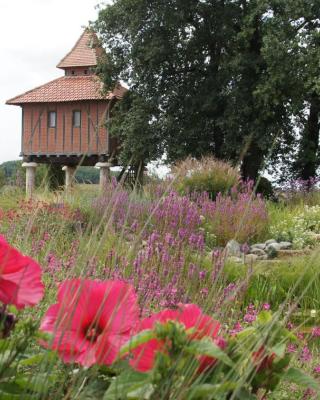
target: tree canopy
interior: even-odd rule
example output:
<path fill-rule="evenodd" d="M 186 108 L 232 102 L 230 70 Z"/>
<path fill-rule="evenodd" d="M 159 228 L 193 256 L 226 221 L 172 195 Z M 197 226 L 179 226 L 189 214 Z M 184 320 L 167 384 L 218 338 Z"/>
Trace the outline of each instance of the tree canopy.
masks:
<path fill-rule="evenodd" d="M 120 78 L 130 86 L 129 97 L 115 107 L 111 120 L 111 131 L 122 138 L 122 160 L 147 161 L 165 153 L 171 162 L 190 155 L 196 157 L 208 154 L 240 164 L 244 178 L 256 178 L 265 167 L 279 168 L 280 173 L 293 176 L 298 175 L 305 178 L 315 175 L 318 163 L 319 117 L 319 97 L 320 93 L 319 74 L 319 37 L 320 0 L 115 0 L 112 5 L 103 6 L 94 25 L 108 53 L 107 61 L 101 62 L 100 73 L 108 88 Z"/>

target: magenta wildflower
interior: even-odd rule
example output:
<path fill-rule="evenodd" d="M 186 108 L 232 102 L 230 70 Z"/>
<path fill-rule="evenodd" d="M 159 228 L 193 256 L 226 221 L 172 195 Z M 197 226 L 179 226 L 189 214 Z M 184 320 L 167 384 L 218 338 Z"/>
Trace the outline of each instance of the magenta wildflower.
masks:
<path fill-rule="evenodd" d="M 243 328 L 240 322 L 239 321 L 235 323 L 233 329 L 229 331 L 230 335 L 235 335 L 243 330 Z"/>
<path fill-rule="evenodd" d="M 248 314 L 249 313 L 245 314 L 244 319 L 243 317 L 244 322 L 250 323 L 249 324 L 254 322 L 256 319 L 256 315 Z"/>
<path fill-rule="evenodd" d="M 316 365 L 313 370 L 315 372 L 313 373 L 320 374 L 320 364 L 318 365 Z"/>
<path fill-rule="evenodd" d="M 305 345 L 301 351 L 301 352 L 299 356 L 299 360 L 304 363 L 304 362 L 308 362 L 311 361 L 312 357 L 312 355 L 307 345 Z"/>
<path fill-rule="evenodd" d="M 201 280 L 205 279 L 207 272 L 205 271 L 200 271 L 199 274 L 199 279 Z"/>
<path fill-rule="evenodd" d="M 290 342 L 287 346 L 287 352 L 290 353 L 295 353 L 297 350 L 297 346 L 295 344 L 291 343 Z"/>
<path fill-rule="evenodd" d="M 314 327 L 312 330 L 312 337 L 320 337 L 320 327 Z"/>

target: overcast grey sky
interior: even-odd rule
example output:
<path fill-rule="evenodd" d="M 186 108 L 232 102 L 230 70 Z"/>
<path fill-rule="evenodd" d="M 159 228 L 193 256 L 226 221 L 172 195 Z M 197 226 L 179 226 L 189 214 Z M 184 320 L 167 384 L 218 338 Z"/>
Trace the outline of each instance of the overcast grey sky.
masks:
<path fill-rule="evenodd" d="M 0 0 L 0 163 L 6 161 L 19 158 L 20 148 L 21 122 L 21 107 L 4 105 L 6 100 L 62 75 L 63 71 L 55 67 L 60 60 L 72 47 L 81 34 L 83 25 L 87 25 L 89 20 L 94 20 L 98 13 L 95 7 L 101 1 L 97 0 Z"/>

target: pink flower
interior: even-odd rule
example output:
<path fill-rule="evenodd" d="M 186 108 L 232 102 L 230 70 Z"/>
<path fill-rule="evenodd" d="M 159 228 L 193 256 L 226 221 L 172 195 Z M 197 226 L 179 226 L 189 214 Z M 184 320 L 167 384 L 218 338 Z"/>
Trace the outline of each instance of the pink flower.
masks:
<path fill-rule="evenodd" d="M 320 337 L 320 327 L 314 327 L 312 330 L 312 337 Z"/>
<path fill-rule="evenodd" d="M 235 335 L 243 330 L 243 328 L 240 322 L 239 321 L 235 323 L 233 329 L 229 331 L 229 334 L 233 336 L 235 336 Z"/>
<path fill-rule="evenodd" d="M 256 319 L 256 315 L 251 314 L 247 313 L 247 315 L 246 313 L 243 319 L 245 323 L 246 322 L 250 324 L 254 322 Z"/>
<path fill-rule="evenodd" d="M 287 346 L 287 352 L 290 353 L 295 353 L 297 350 L 297 346 L 295 344 L 291 343 L 290 342 Z"/>
<path fill-rule="evenodd" d="M 262 309 L 265 310 L 270 310 L 270 304 L 269 303 L 265 303 L 262 305 Z"/>
<path fill-rule="evenodd" d="M 302 349 L 300 354 L 299 358 L 301 362 L 307 362 L 311 361 L 312 357 L 312 355 L 308 347 L 308 346 L 305 345 Z"/>
<path fill-rule="evenodd" d="M 315 372 L 313 373 L 320 374 L 320 365 L 317 365 L 315 366 L 313 371 Z"/>
<path fill-rule="evenodd" d="M 226 345 L 223 339 L 217 337 L 220 327 L 220 323 L 209 316 L 202 313 L 202 310 L 197 306 L 193 304 L 180 305 L 179 309 L 175 310 L 166 309 L 147 318 L 143 319 L 140 323 L 138 331 L 140 332 L 147 329 L 153 329 L 157 323 L 165 323 L 169 321 L 176 321 L 185 326 L 186 330 L 194 328 L 193 332 L 189 334 L 190 340 L 199 340 L 205 337 L 208 337 L 214 340 L 218 346 L 222 348 Z M 148 371 L 152 369 L 154 365 L 157 352 L 166 352 L 167 348 L 169 344 L 157 339 L 152 339 L 132 350 L 132 358 L 130 361 L 131 366 L 135 369 L 142 372 Z M 199 358 L 200 362 L 199 371 L 200 372 L 214 365 L 217 360 L 213 358 L 204 356 Z"/>
<path fill-rule="evenodd" d="M 52 341 L 48 343 L 42 343 L 47 347 L 57 351 L 64 362 L 76 362 L 84 366 L 90 366 L 94 364 L 102 364 L 111 365 L 116 358 L 119 350 L 123 344 L 129 340 L 132 328 L 138 322 L 139 310 L 136 295 L 131 285 L 121 281 L 104 281 L 75 279 L 64 281 L 58 288 L 58 304 L 51 305 L 43 319 L 40 329 L 53 335 Z"/>
<path fill-rule="evenodd" d="M 9 245 L 4 238 L 0 235 L 0 301 L 5 304 L 14 304 L 19 310 L 27 306 L 32 306 L 40 302 L 44 294 L 44 286 L 41 281 L 41 267 L 31 258 L 22 254 L 17 250 Z"/>

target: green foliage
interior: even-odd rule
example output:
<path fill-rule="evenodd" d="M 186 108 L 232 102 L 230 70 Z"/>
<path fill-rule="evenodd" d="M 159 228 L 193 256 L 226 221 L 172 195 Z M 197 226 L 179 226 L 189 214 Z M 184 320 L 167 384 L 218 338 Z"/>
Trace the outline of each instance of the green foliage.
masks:
<path fill-rule="evenodd" d="M 63 187 L 65 179 L 65 174 L 63 170 L 62 172 L 62 168 L 61 165 L 57 164 L 50 164 L 46 166 L 47 173 L 46 180 L 48 183 L 49 189 L 54 190 L 56 190 L 62 187 Z"/>
<path fill-rule="evenodd" d="M 257 182 L 257 186 L 255 189 L 256 193 L 257 193 L 261 194 L 264 198 L 268 199 L 273 200 L 275 199 L 275 195 L 274 190 L 272 184 L 270 180 L 264 177 L 259 177 Z"/>
<path fill-rule="evenodd" d="M 8 185 L 13 185 L 22 186 L 24 183 L 23 179 L 25 172 L 22 167 L 22 162 L 18 160 L 16 161 L 11 161 L 5 162 L 0 165 L 0 170 L 4 172 L 5 177 L 6 181 L 5 183 Z"/>
<path fill-rule="evenodd" d="M 318 236 L 320 233 L 320 205 L 310 206 L 305 205 L 303 208 L 299 208 L 273 222 L 270 227 L 270 232 L 271 236 L 280 241 L 292 241 L 294 248 L 301 249 L 309 245 L 312 246 L 318 241 Z"/>
<path fill-rule="evenodd" d="M 145 159 L 165 152 L 171 162 L 190 156 L 198 157 L 209 154 L 237 163 L 241 161 L 242 175 L 255 179 L 268 162 L 274 174 L 276 168 L 286 177 L 310 161 L 314 166 L 317 161 L 317 109 L 311 108 L 312 96 L 319 96 L 319 76 L 317 66 L 319 55 L 319 0 L 226 1 L 214 2 L 207 0 L 175 0 L 168 2 L 147 2 L 143 0 L 118 0 L 109 5 L 101 7 L 98 19 L 94 25 L 108 51 L 107 63 L 101 62 L 101 72 L 109 90 L 119 78 L 130 84 L 132 103 L 127 110 L 128 118 L 114 110 L 115 125 L 123 141 L 123 158 L 144 152 L 140 143 L 146 143 Z M 297 125 L 301 134 L 301 157 L 297 153 L 298 139 L 296 133 Z M 299 168 L 294 162 L 297 158 L 302 159 Z M 305 117 L 306 108 L 310 117 Z"/>
<path fill-rule="evenodd" d="M 0 190 L 6 183 L 6 177 L 5 173 L 3 169 L 0 169 Z"/>
<path fill-rule="evenodd" d="M 48 186 L 52 191 L 62 187 L 64 185 L 65 175 L 64 171 L 62 169 L 61 165 L 49 164 L 51 165 L 41 164 L 36 168 L 36 187 L 44 187 Z M 0 165 L 0 187 L 4 185 L 15 185 L 23 188 L 25 184 L 25 170 L 22 166 L 22 161 L 8 161 Z M 75 179 L 80 183 L 87 183 L 99 184 L 99 171 L 92 167 L 87 167 L 81 166 L 77 168 Z"/>
<path fill-rule="evenodd" d="M 96 169 L 92 167 L 87 167 L 81 166 L 77 168 L 75 177 L 77 182 L 79 183 L 94 184 L 98 184 L 99 182 L 99 170 Z"/>
<path fill-rule="evenodd" d="M 298 303 L 301 310 L 306 310 L 307 314 L 301 316 L 303 321 L 304 317 L 310 318 L 310 313 L 308 310 L 320 308 L 320 293 L 319 289 L 320 281 L 319 269 L 317 260 L 319 252 L 315 252 L 313 255 L 296 257 L 288 260 L 265 261 L 261 263 L 257 263 L 254 267 L 239 266 L 231 263 L 227 263 L 224 268 L 224 273 L 228 282 L 237 282 L 241 283 L 244 279 L 248 280 L 246 292 L 244 296 L 244 304 L 269 302 L 274 309 L 287 302 L 289 298 Z"/>
<path fill-rule="evenodd" d="M 114 106 L 109 122 L 110 134 L 119 138 L 121 142 L 121 148 L 120 157 L 123 165 L 134 165 L 138 164 L 142 161 L 146 163 L 157 158 L 160 154 L 158 151 L 158 146 L 159 136 L 157 132 L 157 127 L 154 118 L 154 106 L 141 96 L 136 93 L 130 91 L 125 95 L 123 99 Z"/>
<path fill-rule="evenodd" d="M 281 385 L 281 380 L 287 385 L 293 383 L 319 391 L 318 382 L 294 368 L 284 350 L 287 343 L 296 339 L 284 327 L 282 309 L 289 302 L 300 306 L 301 317 L 293 313 L 292 318 L 300 323 L 310 323 L 310 309 L 320 310 L 320 278 L 317 251 L 313 256 L 281 261 L 277 263 L 267 262 L 248 267 L 240 265 L 223 265 L 223 259 L 214 261 L 205 250 L 185 250 L 181 242 L 168 246 L 169 262 L 161 258 L 161 239 L 154 235 L 156 243 L 149 255 L 149 264 L 145 261 L 141 267 L 142 273 L 133 284 L 139 289 L 150 270 L 151 281 L 147 288 L 157 284 L 156 279 L 159 274 L 162 286 L 175 295 L 171 282 L 177 278 L 186 281 L 184 296 L 191 302 L 196 302 L 209 312 L 218 313 L 222 324 L 221 334 L 227 339 L 228 346 L 222 350 L 211 338 L 189 338 L 194 333 L 175 323 L 160 324 L 152 331 L 146 331 L 134 337 L 121 351 L 124 357 L 135 348 L 155 338 L 174 346 L 172 351 L 157 355 L 154 369 L 148 373 L 134 372 L 123 358 L 110 368 L 105 366 L 82 367 L 74 364 L 63 364 L 55 353 L 38 347 L 43 336 L 37 333 L 39 320 L 50 304 L 54 303 L 57 284 L 65 279 L 84 276 L 94 279 L 108 279 L 121 274 L 121 279 L 131 279 L 137 255 L 142 256 L 149 245 L 145 239 L 148 228 L 144 225 L 153 221 L 149 209 L 150 199 L 158 200 L 168 188 L 161 187 L 159 193 L 151 185 L 146 198 L 143 194 L 132 194 L 127 203 L 122 203 L 125 194 L 118 188 L 107 197 L 107 203 L 111 209 L 116 204 L 113 195 L 120 201 L 119 209 L 129 206 L 129 218 L 141 218 L 141 228 L 122 222 L 120 227 L 111 223 L 109 218 L 92 219 L 92 202 L 98 195 L 98 188 L 91 185 L 78 185 L 65 199 L 49 192 L 40 195 L 48 202 L 23 202 L 24 193 L 0 195 L 1 232 L 25 254 L 31 254 L 43 266 L 46 296 L 40 306 L 17 313 L 18 323 L 10 338 L 0 339 L 0 398 L 41 400 L 68 399 L 92 400 L 97 399 L 174 399 L 199 400 L 256 399 L 263 388 L 276 400 L 280 389 L 293 400 L 291 388 Z M 268 300 L 274 310 L 280 309 L 276 316 L 262 311 L 254 324 L 235 337 L 230 338 L 226 332 L 248 303 L 260 305 Z M 286 208 L 281 204 L 269 204 L 273 224 L 284 217 L 290 219 L 301 211 L 300 207 Z M 145 297 L 148 289 L 141 291 L 142 304 L 146 312 L 158 311 L 160 301 Z M 203 374 L 198 373 L 200 357 L 214 357 L 217 361 L 212 369 Z M 239 293 L 226 304 L 222 301 L 227 284 L 238 283 Z M 318 210 L 309 208 L 305 215 L 311 230 L 314 218 L 318 218 Z M 162 220 L 150 226 L 150 232 L 161 228 Z M 189 267 L 190 262 L 199 267 L 191 277 Z M 168 266 L 167 275 L 161 275 L 164 265 Z M 199 272 L 207 272 L 207 277 L 198 278 Z M 311 322 L 320 326 L 320 321 L 317 317 Z M 170 258 L 176 253 L 179 257 L 177 261 Z M 262 347 L 261 360 L 257 354 Z M 259 368 L 259 361 L 263 364 L 264 368 Z M 219 280 L 214 277 L 215 273 L 219 274 Z M 165 236 L 171 240 L 173 234 Z"/>
<path fill-rule="evenodd" d="M 224 195 L 229 193 L 231 189 L 239 183 L 240 179 L 239 172 L 228 163 L 213 159 L 215 158 L 206 157 L 199 160 L 189 158 L 179 163 L 174 170 L 174 175 L 175 186 L 180 193 L 185 195 L 195 192 L 201 193 L 206 191 L 210 196 L 210 198 L 214 200 L 219 193 Z"/>
<path fill-rule="evenodd" d="M 150 331 L 145 338 L 149 336 L 169 345 L 166 351 L 157 354 L 153 368 L 150 372 L 143 374 L 125 370 L 114 380 L 105 394 L 104 399 L 144 399 L 161 398 L 206 399 L 227 399 L 231 396 L 237 399 L 257 399 L 256 392 L 263 390 L 270 392 L 274 391 L 282 379 L 288 380 L 304 387 L 311 387 L 318 391 L 320 390 L 318 382 L 298 369 L 287 368 L 291 357 L 285 354 L 286 343 L 295 339 L 294 335 L 285 329 L 275 316 L 265 311 L 258 315 L 256 322 L 249 328 L 230 338 L 227 348 L 223 350 L 216 346 L 212 340 L 208 338 L 200 340 L 188 340 L 184 331 L 179 324 L 171 321 L 157 325 L 154 329 L 154 334 L 150 336 Z M 197 375 L 198 364 L 196 360 L 204 356 L 211 357 L 217 360 L 215 365 L 203 376 Z M 141 345 L 141 333 L 139 339 L 132 338 L 131 351 Z M 123 352 L 128 350 L 127 345 Z"/>

